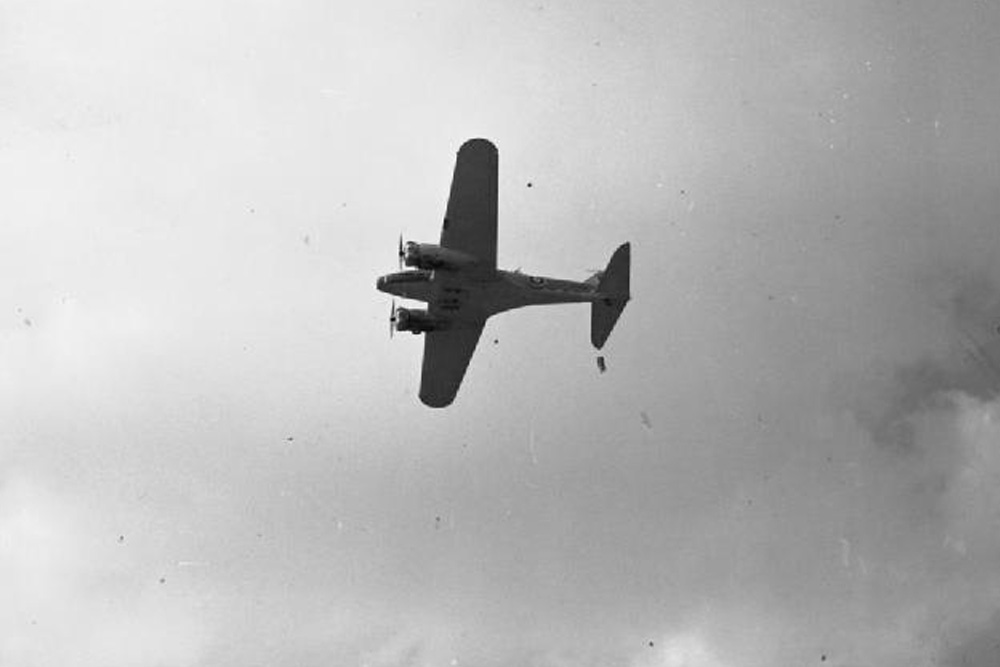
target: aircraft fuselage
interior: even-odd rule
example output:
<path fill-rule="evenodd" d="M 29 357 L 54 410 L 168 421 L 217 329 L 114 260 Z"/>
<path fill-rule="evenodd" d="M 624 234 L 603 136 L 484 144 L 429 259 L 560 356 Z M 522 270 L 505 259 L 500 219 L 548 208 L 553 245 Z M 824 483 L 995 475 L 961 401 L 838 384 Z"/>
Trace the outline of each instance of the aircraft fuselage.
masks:
<path fill-rule="evenodd" d="M 487 317 L 508 310 L 525 306 L 534 305 L 597 301 L 602 298 L 595 284 L 526 274 L 516 271 L 495 270 L 484 271 L 411 270 L 386 275 L 377 279 L 378 290 L 404 298 L 427 302 L 460 317 L 465 314 Z"/>

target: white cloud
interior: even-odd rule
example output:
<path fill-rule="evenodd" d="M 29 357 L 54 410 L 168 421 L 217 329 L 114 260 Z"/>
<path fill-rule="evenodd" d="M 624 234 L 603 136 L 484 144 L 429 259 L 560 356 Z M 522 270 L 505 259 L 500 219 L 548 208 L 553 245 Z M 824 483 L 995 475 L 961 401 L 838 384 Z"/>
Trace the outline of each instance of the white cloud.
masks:
<path fill-rule="evenodd" d="M 669 635 L 658 642 L 652 642 L 647 651 L 640 653 L 632 662 L 633 667 L 732 667 L 730 663 L 723 662 L 715 652 L 710 644 L 699 631 L 686 631 Z"/>
<path fill-rule="evenodd" d="M 913 425 L 912 447 L 903 453 L 871 461 L 860 500 L 872 511 L 863 536 L 875 547 L 866 555 L 875 568 L 860 581 L 869 613 L 875 621 L 869 632 L 859 627 L 855 636 L 861 664 L 924 664 L 918 661 L 953 651 L 956 639 L 968 636 L 986 623 L 1000 606 L 1000 576 L 994 566 L 1000 554 L 1000 538 L 995 529 L 1000 503 L 1000 399 L 984 400 L 959 391 L 940 391 L 929 401 L 904 417 Z"/>
<path fill-rule="evenodd" d="M 459 651 L 455 639 L 458 633 L 453 631 L 458 625 L 436 622 L 431 619 L 422 619 L 399 628 L 387 636 L 376 646 L 371 646 L 361 651 L 360 660 L 361 667 L 394 667 L 398 666 L 419 667 L 450 664 Z"/>

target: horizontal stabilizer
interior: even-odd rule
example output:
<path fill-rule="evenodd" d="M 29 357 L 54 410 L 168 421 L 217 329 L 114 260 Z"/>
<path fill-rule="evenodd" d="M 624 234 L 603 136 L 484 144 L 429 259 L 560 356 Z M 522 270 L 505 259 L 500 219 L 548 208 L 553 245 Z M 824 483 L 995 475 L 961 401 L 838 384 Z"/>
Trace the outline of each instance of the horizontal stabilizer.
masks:
<path fill-rule="evenodd" d="M 605 270 L 600 276 L 597 291 L 600 298 L 592 303 L 592 315 L 591 338 L 593 346 L 598 349 L 603 347 L 630 298 L 630 243 L 624 243 L 614 253 Z"/>

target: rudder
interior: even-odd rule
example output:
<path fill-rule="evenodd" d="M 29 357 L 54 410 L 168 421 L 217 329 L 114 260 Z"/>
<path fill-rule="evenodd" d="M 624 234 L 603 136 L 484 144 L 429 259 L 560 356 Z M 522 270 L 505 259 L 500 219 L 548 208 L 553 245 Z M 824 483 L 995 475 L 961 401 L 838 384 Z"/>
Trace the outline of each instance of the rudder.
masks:
<path fill-rule="evenodd" d="M 630 298 L 630 245 L 627 241 L 615 251 L 599 280 L 597 288 L 600 299 L 592 303 L 591 340 L 595 348 L 601 349 L 608 338 Z"/>

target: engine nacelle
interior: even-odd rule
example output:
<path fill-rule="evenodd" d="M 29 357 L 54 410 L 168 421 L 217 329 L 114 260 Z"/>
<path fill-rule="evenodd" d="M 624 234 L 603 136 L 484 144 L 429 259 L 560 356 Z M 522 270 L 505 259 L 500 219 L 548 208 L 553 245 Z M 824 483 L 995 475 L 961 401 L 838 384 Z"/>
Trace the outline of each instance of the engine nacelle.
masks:
<path fill-rule="evenodd" d="M 472 266 L 479 262 L 475 257 L 459 251 L 444 248 L 438 245 L 418 243 L 411 241 L 405 244 L 403 251 L 403 261 L 406 266 L 424 269 L 459 269 Z"/>
<path fill-rule="evenodd" d="M 426 309 L 414 309 L 398 308 L 395 313 L 396 327 L 396 331 L 409 331 L 414 334 L 417 334 L 437 329 L 437 323 L 428 313 Z"/>

